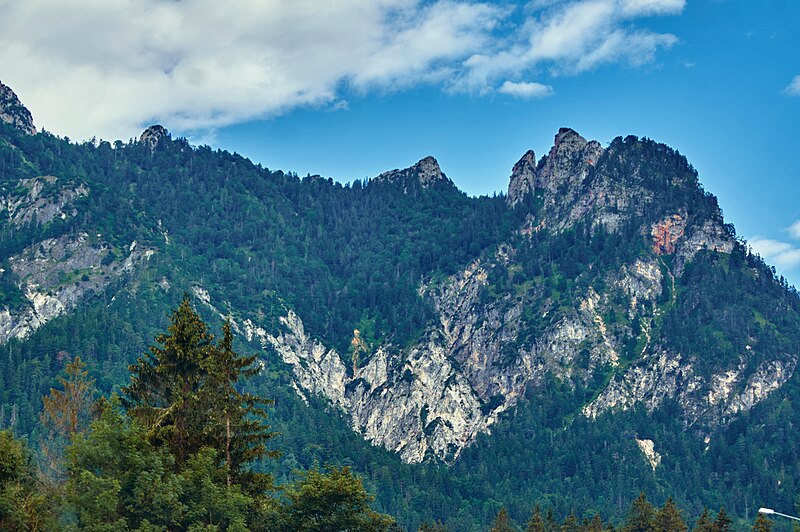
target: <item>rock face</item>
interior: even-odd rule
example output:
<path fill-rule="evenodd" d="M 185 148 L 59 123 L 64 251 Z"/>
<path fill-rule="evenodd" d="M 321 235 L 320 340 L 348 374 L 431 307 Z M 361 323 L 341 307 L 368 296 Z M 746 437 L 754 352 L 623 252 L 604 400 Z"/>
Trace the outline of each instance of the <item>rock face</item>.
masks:
<path fill-rule="evenodd" d="M 99 292 L 114 280 L 131 273 L 153 254 L 152 250 L 137 249 L 134 241 L 123 256 L 109 260 L 112 249 L 108 244 L 85 233 L 81 233 L 73 237 L 65 236 L 55 239 L 46 239 L 30 246 L 18 255 L 8 258 L 12 271 L 19 281 L 19 287 L 27 302 L 18 308 L 0 307 L 0 345 L 12 338 L 23 339 L 52 319 L 76 307 L 87 294 Z"/>
<path fill-rule="evenodd" d="M 112 249 L 107 243 L 91 238 L 87 233 L 81 233 L 73 237 L 66 236 L 55 239 L 46 239 L 26 248 L 21 254 L 8 258 L 12 271 L 19 280 L 19 287 L 27 301 L 19 308 L 0 307 L 0 345 L 12 338 L 23 339 L 52 319 L 77 306 L 87 294 L 99 292 L 114 280 L 131 273 L 153 254 L 153 250 L 137 250 L 134 242 L 126 255 L 116 259 L 108 260 Z"/>
<path fill-rule="evenodd" d="M 115 250 L 98 235 L 81 232 L 74 235 L 64 235 L 57 238 L 47 238 L 32 244 L 16 255 L 7 258 L 18 288 L 24 297 L 24 303 L 19 307 L 0 306 L 0 344 L 12 338 L 23 339 L 53 318 L 76 307 L 87 294 L 99 292 L 114 280 L 133 272 L 154 251 L 138 248 L 134 241 L 127 249 Z M 5 223 L 17 227 L 33 225 L 44 226 L 57 219 L 65 220 L 78 214 L 77 202 L 91 193 L 84 183 L 67 183 L 51 175 L 18 180 L 15 188 L 0 197 L 0 211 L 5 213 Z"/>
<path fill-rule="evenodd" d="M 435 158 L 429 156 L 424 158 L 411 167 L 404 169 L 385 172 L 374 178 L 373 181 L 381 181 L 393 183 L 399 183 L 407 185 L 410 183 L 418 183 L 424 188 L 429 188 L 437 183 L 446 183 L 454 186 L 452 182 L 441 170 L 438 163 Z"/>
<path fill-rule="evenodd" d="M 11 88 L 0 82 L 0 122 L 8 124 L 27 134 L 33 135 L 37 132 L 30 112 L 21 102 Z"/>
<path fill-rule="evenodd" d="M 46 224 L 57 218 L 66 219 L 78 214 L 74 204 L 77 199 L 89 196 L 89 188 L 84 184 L 72 184 L 62 183 L 56 176 L 43 176 L 19 180 L 15 189 L 0 196 L 0 211 L 6 210 L 9 224 L 19 227 L 32 223 L 40 225 Z"/>
<path fill-rule="evenodd" d="M 158 145 L 162 139 L 169 139 L 170 136 L 166 128 L 160 125 L 152 125 L 143 131 L 139 138 L 139 142 L 147 145 L 152 152 Z"/>
<path fill-rule="evenodd" d="M 523 156 L 513 167 L 506 200 L 510 206 L 514 206 L 523 201 L 526 196 L 535 193 L 536 185 L 536 169 L 537 163 L 534 151 L 529 149 Z"/>

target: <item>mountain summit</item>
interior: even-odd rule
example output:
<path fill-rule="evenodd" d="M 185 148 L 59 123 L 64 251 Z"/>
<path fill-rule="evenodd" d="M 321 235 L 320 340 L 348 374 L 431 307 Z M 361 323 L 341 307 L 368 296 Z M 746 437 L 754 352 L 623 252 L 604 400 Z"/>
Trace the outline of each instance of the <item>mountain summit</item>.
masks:
<path fill-rule="evenodd" d="M 375 181 L 381 181 L 395 183 L 408 183 L 412 182 L 419 183 L 422 187 L 426 189 L 431 187 L 438 183 L 446 183 L 452 185 L 452 182 L 442 171 L 437 160 L 431 156 L 427 156 L 419 161 L 414 165 L 405 169 L 388 171 L 381 174 L 373 179 Z"/>
<path fill-rule="evenodd" d="M 7 123 L 25 133 L 31 135 L 36 133 L 36 129 L 33 123 L 33 119 L 29 110 L 24 106 L 11 88 L 0 82 L 0 122 Z"/>

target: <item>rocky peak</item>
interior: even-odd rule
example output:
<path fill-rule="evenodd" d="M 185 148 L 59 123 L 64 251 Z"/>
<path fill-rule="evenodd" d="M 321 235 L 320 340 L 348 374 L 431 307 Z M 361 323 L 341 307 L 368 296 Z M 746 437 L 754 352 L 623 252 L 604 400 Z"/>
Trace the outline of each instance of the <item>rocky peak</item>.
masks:
<path fill-rule="evenodd" d="M 157 147 L 161 140 L 165 138 L 169 139 L 170 136 L 166 128 L 160 125 L 152 125 L 143 131 L 138 141 L 149 146 L 151 151 Z"/>
<path fill-rule="evenodd" d="M 440 181 L 452 183 L 441 170 L 440 166 L 435 158 L 431 156 L 427 156 L 409 168 L 384 172 L 374 179 L 378 181 L 397 182 L 407 182 L 410 180 L 414 180 L 420 183 L 423 188 L 428 188 Z"/>
<path fill-rule="evenodd" d="M 603 150 L 600 144 L 596 141 L 588 141 L 572 129 L 568 128 L 561 128 L 555 137 L 554 144 L 546 158 L 538 176 L 543 186 L 554 192 L 558 191 L 561 187 L 567 184 L 576 184 L 582 181 L 588 172 L 590 166 L 594 165 Z"/>
<path fill-rule="evenodd" d="M 31 113 L 21 102 L 11 88 L 0 82 L 0 122 L 6 123 L 27 134 L 36 134 L 36 130 Z"/>
<path fill-rule="evenodd" d="M 522 201 L 527 194 L 534 192 L 535 187 L 536 165 L 536 157 L 533 150 L 528 150 L 517 163 L 513 166 L 509 184 L 508 193 L 506 200 L 509 206 L 513 206 Z"/>

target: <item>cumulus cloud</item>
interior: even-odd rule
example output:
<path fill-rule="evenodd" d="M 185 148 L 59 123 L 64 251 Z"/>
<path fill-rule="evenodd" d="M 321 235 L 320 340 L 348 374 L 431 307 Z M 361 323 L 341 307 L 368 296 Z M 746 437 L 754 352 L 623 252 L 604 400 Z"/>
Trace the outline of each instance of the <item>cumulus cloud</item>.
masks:
<path fill-rule="evenodd" d="M 496 92 L 520 98 L 543 98 L 552 95 L 554 91 L 552 86 L 534 82 L 514 82 L 506 80 Z"/>
<path fill-rule="evenodd" d="M 800 75 L 796 75 L 787 87 L 786 86 L 783 92 L 787 95 L 794 96 L 800 96 Z"/>
<path fill-rule="evenodd" d="M 422 83 L 440 84 L 449 90 L 542 94 L 545 86 L 520 82 L 499 83 L 509 79 L 523 79 L 543 66 L 552 74 L 576 74 L 609 62 L 637 65 L 653 60 L 657 52 L 674 44 L 677 37 L 635 26 L 636 18 L 681 13 L 684 0 L 540 0 L 524 8 L 521 24 L 512 19 L 513 6 L 468 0 L 257 0 L 181 0 L 76 0 L 69 2 L 27 0 L 23 2 L 0 2 L 0 78 L 14 89 L 33 112 L 38 125 L 59 134 L 81 139 L 96 135 L 109 139 L 128 138 L 150 123 L 158 121 L 179 132 L 203 132 L 234 123 L 276 115 L 303 105 L 330 109 L 353 94 L 399 90 Z"/>
<path fill-rule="evenodd" d="M 800 265 L 800 249 L 789 243 L 755 236 L 749 239 L 749 244 L 754 252 L 758 253 L 767 262 L 775 265 L 777 269 L 786 271 L 794 268 Z"/>

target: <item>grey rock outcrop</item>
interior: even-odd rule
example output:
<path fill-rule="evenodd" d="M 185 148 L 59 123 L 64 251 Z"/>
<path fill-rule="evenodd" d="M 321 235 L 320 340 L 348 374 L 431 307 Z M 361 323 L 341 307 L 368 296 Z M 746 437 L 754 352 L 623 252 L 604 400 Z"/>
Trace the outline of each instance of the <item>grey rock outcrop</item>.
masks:
<path fill-rule="evenodd" d="M 59 238 L 46 239 L 29 246 L 19 254 L 9 258 L 9 262 L 26 302 L 19 308 L 0 307 L 0 345 L 12 338 L 23 339 L 52 319 L 76 307 L 86 295 L 100 291 L 116 279 L 130 274 L 137 269 L 153 254 L 153 250 L 139 249 L 134 241 L 121 257 L 108 260 L 111 247 L 85 233 L 81 233 L 73 237 L 66 235 Z"/>
<path fill-rule="evenodd" d="M 139 138 L 139 142 L 145 144 L 150 148 L 151 152 L 156 148 L 163 139 L 169 139 L 170 136 L 166 128 L 160 125 L 152 125 L 143 131 Z"/>
<path fill-rule="evenodd" d="M 407 184 L 413 182 L 417 182 L 424 188 L 429 188 L 439 182 L 444 182 L 454 186 L 451 180 L 444 174 L 435 158 L 429 156 L 422 159 L 412 166 L 405 169 L 397 169 L 385 172 L 372 179 L 375 181 L 382 181 L 396 183 Z"/>
<path fill-rule="evenodd" d="M 534 151 L 529 149 L 513 167 L 511 176 L 509 182 L 508 192 L 506 200 L 510 206 L 514 206 L 523 201 L 526 196 L 535 193 L 536 185 L 536 169 L 537 163 Z"/>
<path fill-rule="evenodd" d="M 36 134 L 37 131 L 34 125 L 32 116 L 29 110 L 24 106 L 11 88 L 0 82 L 0 122 L 8 124 L 27 134 L 31 135 Z"/>
<path fill-rule="evenodd" d="M 77 185 L 63 184 L 56 176 L 41 176 L 37 177 L 19 180 L 15 189 L 0 197 L 0 211 L 7 211 L 8 223 L 18 227 L 33 223 L 40 225 L 46 224 L 57 218 L 66 219 L 76 215 L 77 211 L 74 205 L 76 199 L 89 196 L 89 188 L 82 183 Z"/>

